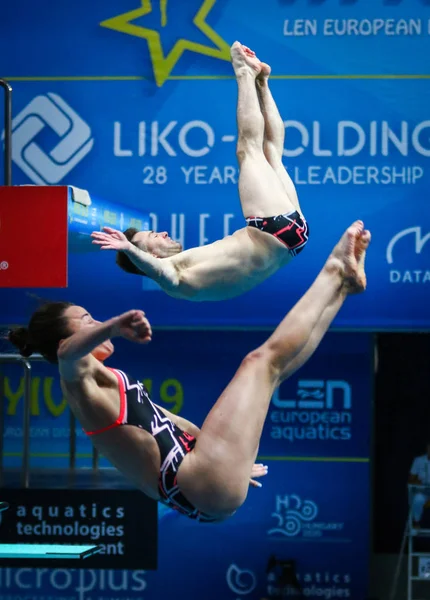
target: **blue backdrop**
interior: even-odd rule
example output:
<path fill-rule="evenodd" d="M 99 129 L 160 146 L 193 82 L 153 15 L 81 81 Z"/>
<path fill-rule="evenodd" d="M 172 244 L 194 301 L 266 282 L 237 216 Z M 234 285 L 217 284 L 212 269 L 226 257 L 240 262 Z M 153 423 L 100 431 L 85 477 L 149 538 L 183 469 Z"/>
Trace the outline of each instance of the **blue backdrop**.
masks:
<path fill-rule="evenodd" d="M 283 459 L 287 456 L 311 458 L 321 456 L 337 458 L 349 457 L 366 459 L 369 455 L 371 389 L 373 384 L 371 335 L 365 334 L 333 334 L 325 336 L 317 352 L 306 365 L 278 388 L 272 399 L 260 446 L 260 455 L 270 460 Z M 173 412 L 183 414 L 201 426 L 209 410 L 233 376 L 245 355 L 267 338 L 267 334 L 260 332 L 160 332 L 156 332 L 149 347 L 132 346 L 122 340 L 115 341 L 116 352 L 108 364 L 126 371 L 146 384 L 155 402 L 163 405 Z M 33 363 L 32 413 L 33 419 L 32 451 L 35 456 L 42 454 L 33 464 L 39 466 L 68 465 L 64 457 L 68 450 L 68 412 L 66 403 L 62 396 L 56 369 L 46 363 Z M 22 451 L 22 413 L 24 389 L 21 370 L 16 365 L 8 365 L 5 385 L 6 413 L 5 451 L 7 456 Z M 78 455 L 89 455 L 91 444 L 78 428 Z M 91 462 L 87 460 L 82 465 L 90 466 Z"/>
<path fill-rule="evenodd" d="M 147 586 L 144 598 L 172 597 L 177 589 L 187 589 L 193 598 L 236 598 L 240 591 L 252 598 L 266 598 L 268 584 L 266 566 L 272 553 L 279 559 L 295 559 L 301 582 L 310 597 L 342 597 L 363 600 L 368 580 L 370 471 L 369 467 L 372 391 L 372 340 L 370 334 L 328 334 L 305 367 L 277 390 L 272 400 L 259 451 L 259 458 L 270 467 L 261 489 L 251 489 L 246 503 L 230 521 L 213 527 L 195 524 L 164 507 L 159 506 L 159 566 L 157 572 L 142 574 Z M 177 332 L 157 332 L 151 345 L 142 347 L 119 340 L 111 364 L 145 381 L 155 401 L 201 425 L 208 411 L 229 381 L 245 355 L 267 337 L 263 332 Z M 67 465 L 68 439 L 68 412 L 60 391 L 55 369 L 38 363 L 34 368 L 31 451 L 33 466 L 56 467 Z M 8 465 L 19 466 L 22 447 L 22 385 L 17 367 L 8 368 L 6 382 L 6 421 L 5 452 Z M 78 465 L 91 466 L 91 445 L 78 428 Z M 141 597 L 133 592 L 131 574 L 114 576 L 114 586 L 126 576 L 128 585 L 117 590 L 127 591 L 129 597 Z M 98 593 L 103 591 L 100 573 L 94 572 L 94 581 L 87 572 L 84 587 L 93 582 Z M 58 575 L 60 584 L 70 578 L 67 589 L 71 591 L 82 576 Z M 50 596 L 54 588 L 47 577 L 38 594 Z M 2 592 L 20 594 L 16 578 L 10 588 L 0 582 Z M 193 563 L 193 569 L 183 568 L 184 543 Z"/>
<path fill-rule="evenodd" d="M 214 241 L 243 224 L 237 192 L 235 85 L 227 49 L 236 38 L 254 48 L 273 68 L 273 91 L 286 124 L 284 162 L 296 184 L 312 233 L 307 250 L 285 269 L 248 294 L 225 303 L 194 304 L 172 300 L 152 287 L 151 293 L 142 294 L 131 276 L 125 279 L 116 271 L 117 283 L 131 286 L 122 308 L 128 308 L 131 301 L 143 304 L 155 325 L 246 325 L 273 326 L 309 285 L 344 228 L 361 217 L 374 234 L 368 261 L 369 289 L 365 296 L 350 301 L 334 323 L 338 328 L 421 329 L 430 327 L 427 303 L 429 285 L 430 211 L 426 196 L 430 152 L 428 106 L 429 4 L 419 0 L 279 1 L 268 4 L 221 0 L 194 0 L 187 2 L 137 0 L 63 3 L 54 9 L 46 0 L 35 5 L 23 0 L 4 7 L 0 27 L 1 73 L 14 84 L 14 183 L 70 183 L 83 187 L 104 200 L 123 203 L 150 215 L 151 228 L 167 229 L 187 247 Z M 107 275 L 114 256 L 103 255 Z M 20 45 L 16 46 L 16 28 L 20 28 Z M 70 265 L 78 270 L 84 259 Z M 257 313 L 255 305 L 266 307 Z"/>
<path fill-rule="evenodd" d="M 341 329 L 428 329 L 430 210 L 426 196 L 429 180 L 429 3 L 425 0 L 278 0 L 271 3 L 219 0 L 108 0 L 53 3 L 22 1 L 3 7 L 0 23 L 0 73 L 14 85 L 13 168 L 14 184 L 69 184 L 88 189 L 100 205 L 125 206 L 150 229 L 168 230 L 187 247 L 211 242 L 244 225 L 237 192 L 235 84 L 229 59 L 229 46 L 236 38 L 254 48 L 261 59 L 273 65 L 272 89 L 287 127 L 283 161 L 294 181 L 312 233 L 308 247 L 291 265 L 248 294 L 227 302 L 197 304 L 169 299 L 147 280 L 125 275 L 114 266 L 114 256 L 71 245 L 69 289 L 43 291 L 45 297 L 70 297 L 103 319 L 134 306 L 144 308 L 155 327 L 244 327 L 242 332 L 157 332 L 151 347 L 135 350 L 120 342 L 115 364 L 146 380 L 156 401 L 200 423 L 245 354 L 266 337 L 252 327 L 274 327 L 310 284 L 345 227 L 361 217 L 374 235 L 367 262 L 369 287 L 365 295 L 348 300 L 334 324 Z M 61 595 L 86 600 L 96 597 L 166 598 L 186 589 L 192 598 L 266 598 L 275 582 L 265 570 L 270 555 L 295 561 L 307 598 L 365 598 L 369 541 L 369 457 L 372 342 L 366 334 L 330 335 L 307 366 L 273 396 L 259 454 L 270 467 L 263 489 L 251 490 L 247 503 L 230 522 L 215 528 L 203 528 L 160 508 L 160 571 L 0 571 L 0 594 L 17 598 L 31 589 L 36 598 Z M 68 444 L 67 414 L 53 369 L 38 364 L 33 385 L 32 464 L 64 465 Z M 7 428 L 5 446 L 10 464 L 18 464 L 22 445 L 20 428 L 23 390 L 17 370 L 11 368 L 6 383 Z M 25 320 L 32 307 L 24 292 L 0 291 L 2 321 Z M 90 442 L 78 435 L 79 465 L 89 465 Z"/>

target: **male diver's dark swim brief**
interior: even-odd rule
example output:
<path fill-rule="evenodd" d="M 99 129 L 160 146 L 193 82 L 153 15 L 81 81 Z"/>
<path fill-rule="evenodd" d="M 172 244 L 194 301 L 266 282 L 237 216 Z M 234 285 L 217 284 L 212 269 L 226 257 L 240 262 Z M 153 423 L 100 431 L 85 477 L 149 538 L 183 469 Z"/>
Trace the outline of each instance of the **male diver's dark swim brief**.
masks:
<path fill-rule="evenodd" d="M 309 235 L 309 227 L 305 219 L 300 215 L 298 211 L 293 212 L 271 217 L 248 217 L 246 220 L 248 226 L 255 227 L 262 231 L 272 235 L 283 243 L 288 249 L 291 255 L 295 256 L 301 252 L 307 243 Z"/>

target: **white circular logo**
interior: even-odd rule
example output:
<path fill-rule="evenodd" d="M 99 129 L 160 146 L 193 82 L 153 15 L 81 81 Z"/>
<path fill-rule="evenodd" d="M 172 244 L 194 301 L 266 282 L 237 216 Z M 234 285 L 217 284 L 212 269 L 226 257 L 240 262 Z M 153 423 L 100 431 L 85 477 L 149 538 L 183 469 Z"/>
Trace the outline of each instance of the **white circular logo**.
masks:
<path fill-rule="evenodd" d="M 239 569 L 236 565 L 232 564 L 229 568 L 226 576 L 228 585 L 231 590 L 236 594 L 241 595 L 245 595 L 251 593 L 255 588 L 257 584 L 256 578 L 253 572 L 249 570 L 243 570 Z"/>
<path fill-rule="evenodd" d="M 0 264 L 0 270 L 7 270 L 9 267 L 9 263 L 6 261 L 1 261 Z"/>

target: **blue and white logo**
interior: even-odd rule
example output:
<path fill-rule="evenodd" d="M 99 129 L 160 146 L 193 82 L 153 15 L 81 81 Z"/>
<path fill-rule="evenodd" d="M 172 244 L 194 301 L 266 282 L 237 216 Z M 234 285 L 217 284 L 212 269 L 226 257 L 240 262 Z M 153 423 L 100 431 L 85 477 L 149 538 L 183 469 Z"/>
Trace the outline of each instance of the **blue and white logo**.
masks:
<path fill-rule="evenodd" d="M 430 269 L 426 268 L 428 264 L 422 256 L 426 248 L 430 250 L 430 232 L 425 233 L 420 225 L 404 229 L 392 237 L 387 246 L 386 253 L 386 262 L 396 268 L 390 268 L 389 275 L 390 283 L 400 283 L 419 284 L 430 283 Z"/>
<path fill-rule="evenodd" d="M 257 582 L 255 574 L 249 570 L 243 570 L 233 563 L 228 569 L 226 576 L 227 583 L 230 589 L 237 595 L 246 595 L 251 593 L 256 588 Z"/>
<path fill-rule="evenodd" d="M 396 234 L 390 241 L 387 247 L 386 256 L 388 264 L 393 264 L 394 260 L 393 253 L 395 247 L 399 241 L 403 238 L 407 236 L 411 236 L 414 240 L 414 248 L 415 254 L 421 254 L 422 251 L 426 243 L 430 241 L 430 232 L 424 235 L 420 226 L 416 226 L 405 229 Z M 411 245 L 411 239 L 408 240 L 409 246 Z M 398 251 L 401 253 L 401 250 Z"/>
<path fill-rule="evenodd" d="M 324 522 L 316 521 L 319 511 L 317 504 L 313 501 L 309 499 L 304 500 L 298 495 L 293 494 L 284 496 L 276 495 L 276 511 L 271 516 L 277 521 L 276 525 L 268 530 L 268 536 L 279 539 L 283 539 L 296 537 L 317 538 L 321 538 L 325 532 L 339 532 L 343 530 L 344 523 Z"/>
<path fill-rule="evenodd" d="M 318 516 L 318 507 L 313 501 L 309 500 L 303 501 L 298 495 L 292 495 L 283 497 L 279 496 L 276 497 L 276 512 L 271 515 L 278 521 L 277 526 L 268 531 L 268 535 L 274 535 L 279 534 L 283 536 L 292 537 L 299 535 L 302 529 L 302 523 L 313 521 Z"/>
<path fill-rule="evenodd" d="M 293 409 L 297 408 L 306 409 L 333 409 L 335 404 L 335 398 L 336 392 L 340 392 L 339 397 L 343 410 L 350 410 L 352 405 L 352 400 L 351 387 L 346 381 L 340 380 L 299 380 L 296 399 L 281 399 L 279 396 L 279 387 L 275 392 L 272 399 L 274 405 L 279 408 L 288 409 Z"/>
<path fill-rule="evenodd" d="M 49 185 L 58 184 L 92 149 L 94 142 L 90 127 L 59 95 L 52 93 L 35 97 L 12 121 L 12 158 L 33 183 L 40 185 Z M 60 139 L 57 144 L 49 151 L 42 149 L 36 140 L 45 129 L 53 131 Z"/>
<path fill-rule="evenodd" d="M 323 440 L 346 441 L 352 438 L 352 392 L 351 385 L 345 380 L 311 380 L 299 380 L 296 392 L 292 398 L 282 398 L 280 388 L 276 390 L 272 398 L 272 409 L 269 416 L 269 420 L 271 424 L 271 438 L 276 439 L 286 439 L 292 442 L 299 440 Z"/>

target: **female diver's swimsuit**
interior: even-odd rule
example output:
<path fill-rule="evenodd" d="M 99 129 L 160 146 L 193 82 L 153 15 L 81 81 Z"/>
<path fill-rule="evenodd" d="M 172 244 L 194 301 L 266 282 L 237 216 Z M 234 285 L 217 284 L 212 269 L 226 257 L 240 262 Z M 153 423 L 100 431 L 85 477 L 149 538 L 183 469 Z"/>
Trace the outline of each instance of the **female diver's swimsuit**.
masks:
<path fill-rule="evenodd" d="M 160 501 L 167 506 L 190 518 L 203 522 L 214 522 L 218 520 L 197 510 L 184 496 L 177 485 L 177 475 L 178 469 L 185 455 L 193 450 L 197 439 L 179 428 L 152 403 L 148 391 L 142 383 L 133 379 L 122 371 L 115 369 L 109 369 L 117 378 L 119 384 L 120 398 L 120 413 L 118 419 L 112 424 L 100 430 L 84 432 L 89 436 L 99 434 L 119 426 L 132 425 L 148 431 L 155 439 L 159 447 L 161 458 L 161 464 L 158 485 L 160 496 Z"/>

